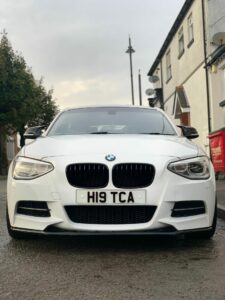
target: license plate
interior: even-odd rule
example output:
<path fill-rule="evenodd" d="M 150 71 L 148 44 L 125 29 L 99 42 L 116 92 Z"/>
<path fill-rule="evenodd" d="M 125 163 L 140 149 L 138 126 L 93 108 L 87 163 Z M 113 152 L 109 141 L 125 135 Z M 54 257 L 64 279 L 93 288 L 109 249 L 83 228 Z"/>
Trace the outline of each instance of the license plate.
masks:
<path fill-rule="evenodd" d="M 102 191 L 96 190 L 85 190 L 81 189 L 76 191 L 76 202 L 77 204 L 88 205 L 106 205 L 104 204 L 111 205 L 117 204 L 126 205 L 136 205 L 145 204 L 146 202 L 146 191 L 144 190 L 125 191 L 119 190 L 100 190 Z"/>

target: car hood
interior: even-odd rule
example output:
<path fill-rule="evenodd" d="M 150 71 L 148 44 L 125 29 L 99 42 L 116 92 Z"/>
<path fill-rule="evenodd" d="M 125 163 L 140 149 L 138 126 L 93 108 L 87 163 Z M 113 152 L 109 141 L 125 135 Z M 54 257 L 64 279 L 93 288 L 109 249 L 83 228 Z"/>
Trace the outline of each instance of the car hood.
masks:
<path fill-rule="evenodd" d="M 91 156 L 100 155 L 104 157 L 108 154 L 113 154 L 117 156 L 123 153 L 123 156 L 129 152 L 129 155 L 135 154 L 135 156 L 148 155 L 173 157 L 184 158 L 197 156 L 199 153 L 199 147 L 185 138 L 177 136 L 162 136 L 140 135 L 77 135 L 75 136 L 63 136 L 41 137 L 23 148 L 22 155 L 38 159 L 41 159 L 49 157 L 64 156 L 86 156 L 90 158 Z"/>

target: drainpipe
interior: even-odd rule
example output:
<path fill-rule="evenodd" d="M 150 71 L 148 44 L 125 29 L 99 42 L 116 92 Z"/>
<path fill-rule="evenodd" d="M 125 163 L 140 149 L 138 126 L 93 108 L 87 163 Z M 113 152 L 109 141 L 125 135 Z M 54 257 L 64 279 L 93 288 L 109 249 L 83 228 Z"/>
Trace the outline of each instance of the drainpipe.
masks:
<path fill-rule="evenodd" d="M 207 104 L 208 122 L 208 131 L 211 132 L 211 112 L 210 101 L 209 84 L 209 80 L 208 69 L 206 65 L 207 63 L 207 46 L 206 29 L 205 11 L 205 0 L 202 0 L 202 11 L 203 29 L 203 38 L 204 56 L 205 69 L 206 81 L 206 86 L 207 100 Z"/>
<path fill-rule="evenodd" d="M 163 75 L 162 64 L 162 60 L 161 58 L 160 64 L 161 78 L 161 87 L 162 89 L 160 103 L 160 107 L 163 111 L 164 109 L 164 94 L 163 79 Z"/>

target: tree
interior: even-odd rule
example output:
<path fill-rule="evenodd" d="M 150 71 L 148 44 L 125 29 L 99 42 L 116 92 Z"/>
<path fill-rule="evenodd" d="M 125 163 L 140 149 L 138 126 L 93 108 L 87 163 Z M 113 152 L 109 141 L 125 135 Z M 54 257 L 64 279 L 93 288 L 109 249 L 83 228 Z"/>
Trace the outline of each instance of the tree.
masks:
<path fill-rule="evenodd" d="M 13 94 L 12 88 L 15 78 L 14 63 L 15 55 L 10 45 L 5 32 L 4 31 L 0 44 L 0 174 L 5 174 L 7 167 L 6 144 L 6 136 L 9 130 L 8 125 L 9 121 L 13 116 L 14 111 L 12 108 L 17 106 L 14 99 Z M 11 80 L 8 79 L 11 78 Z"/>
<path fill-rule="evenodd" d="M 17 118 L 14 123 L 14 127 L 16 128 L 20 135 L 20 147 L 24 146 L 25 141 L 23 136 L 25 131 L 25 126 L 40 126 L 47 127 L 51 122 L 58 111 L 58 108 L 55 102 L 52 98 L 53 90 L 46 91 L 43 85 L 43 81 L 41 79 L 39 82 L 35 82 L 35 84 L 32 89 L 33 95 L 32 99 L 32 103 L 30 103 L 30 99 L 25 100 L 20 108 L 17 112 Z"/>
<path fill-rule="evenodd" d="M 40 125 L 46 127 L 50 124 L 54 117 L 58 112 L 58 108 L 55 102 L 55 100 L 53 100 L 53 89 L 48 90 L 47 92 L 43 85 L 43 80 L 41 79 L 36 85 L 35 90 L 36 88 L 36 96 L 38 99 L 38 104 L 39 108 L 36 111 L 34 118 L 33 118 L 26 123 L 30 126 Z"/>
<path fill-rule="evenodd" d="M 0 175 L 7 166 L 6 150 L 5 147 L 7 134 L 14 132 L 19 132 L 21 138 L 20 145 L 23 146 L 24 142 L 23 135 L 25 130 L 25 126 L 32 124 L 35 125 L 48 125 L 51 121 L 57 112 L 57 107 L 54 100 L 52 98 L 53 90 L 46 91 L 43 85 L 43 80 L 36 81 L 31 71 L 28 67 L 23 57 L 19 54 L 13 51 L 12 47 L 8 39 L 6 32 L 3 32 L 0 44 Z"/>

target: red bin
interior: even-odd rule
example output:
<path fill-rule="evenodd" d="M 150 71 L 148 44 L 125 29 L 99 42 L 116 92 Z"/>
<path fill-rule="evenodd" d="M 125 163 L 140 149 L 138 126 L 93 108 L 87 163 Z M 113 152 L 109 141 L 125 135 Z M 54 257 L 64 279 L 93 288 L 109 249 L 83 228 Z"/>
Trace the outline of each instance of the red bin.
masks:
<path fill-rule="evenodd" d="M 222 128 L 209 134 L 209 138 L 211 155 L 214 168 L 216 173 L 219 172 L 225 172 L 225 127 Z"/>

